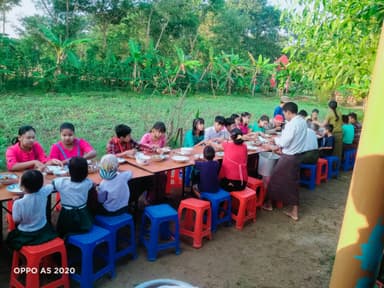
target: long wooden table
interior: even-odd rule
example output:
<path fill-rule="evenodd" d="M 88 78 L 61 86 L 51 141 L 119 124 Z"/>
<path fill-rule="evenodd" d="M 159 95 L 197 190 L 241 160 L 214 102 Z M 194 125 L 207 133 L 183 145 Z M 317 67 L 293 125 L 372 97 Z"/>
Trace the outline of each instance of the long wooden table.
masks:
<path fill-rule="evenodd" d="M 11 213 L 7 208 L 3 206 L 3 202 L 11 200 L 16 196 L 21 194 L 17 194 L 7 191 L 7 185 L 0 184 L 0 230 L 1 234 L 0 237 L 0 241 L 4 240 L 3 239 L 3 211 L 4 209 L 7 213 Z M 119 171 L 132 171 L 133 175 L 132 179 L 135 179 L 154 175 L 153 173 L 139 168 L 140 167 L 134 166 L 127 163 L 119 165 Z M 97 184 L 101 182 L 101 178 L 98 173 L 90 173 L 87 177 Z M 44 184 L 49 184 L 57 177 L 53 175 L 44 175 Z M 5 172 L 0 174 L 16 174 L 20 178 L 23 172 Z M 48 203 L 51 203 L 51 198 L 49 195 Z M 46 214 L 50 214 L 50 207 L 48 207 L 49 212 Z"/>

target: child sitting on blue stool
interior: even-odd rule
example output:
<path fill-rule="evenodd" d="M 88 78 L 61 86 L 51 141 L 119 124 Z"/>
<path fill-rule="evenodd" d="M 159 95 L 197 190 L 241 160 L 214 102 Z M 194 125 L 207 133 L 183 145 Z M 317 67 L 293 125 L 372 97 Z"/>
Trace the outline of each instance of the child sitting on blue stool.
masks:
<path fill-rule="evenodd" d="M 127 182 L 132 178 L 132 171 L 118 172 L 118 160 L 116 156 L 112 154 L 108 154 L 103 156 L 100 162 L 99 173 L 102 179 L 103 179 L 97 189 L 97 196 L 99 204 L 96 213 L 99 214 L 112 216 L 128 212 L 128 204 L 130 196 L 130 190 Z"/>
<path fill-rule="evenodd" d="M 87 178 L 88 174 L 88 164 L 86 159 L 81 157 L 72 157 L 69 162 L 69 171 L 70 177 L 65 177 L 57 178 L 52 182 L 55 188 L 60 192 L 62 208 L 57 223 L 57 229 L 59 236 L 63 238 L 71 234 L 86 233 L 92 228 L 93 223 L 93 219 L 87 207 L 88 195 L 89 192 L 94 186 L 93 182 Z"/>
<path fill-rule="evenodd" d="M 192 190 L 195 195 L 200 199 L 200 192 L 207 192 L 214 193 L 220 190 L 218 175 L 220 166 L 218 162 L 214 160 L 215 155 L 215 151 L 212 146 L 208 145 L 203 149 L 204 161 L 196 161 L 193 173 L 192 180 Z"/>

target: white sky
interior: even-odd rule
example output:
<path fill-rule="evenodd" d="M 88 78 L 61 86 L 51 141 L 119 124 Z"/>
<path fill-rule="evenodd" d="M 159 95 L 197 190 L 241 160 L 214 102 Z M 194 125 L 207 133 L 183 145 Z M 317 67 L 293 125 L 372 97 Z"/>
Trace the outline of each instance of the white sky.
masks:
<path fill-rule="evenodd" d="M 16 31 L 15 27 L 18 27 L 20 24 L 19 19 L 20 19 L 27 16 L 31 16 L 38 13 L 34 5 L 31 0 L 22 0 L 20 6 L 17 6 L 12 9 L 6 16 L 7 20 L 6 27 L 6 33 L 12 37 L 17 37 Z M 285 7 L 287 6 L 287 0 L 268 0 L 269 3 L 276 6 Z"/>

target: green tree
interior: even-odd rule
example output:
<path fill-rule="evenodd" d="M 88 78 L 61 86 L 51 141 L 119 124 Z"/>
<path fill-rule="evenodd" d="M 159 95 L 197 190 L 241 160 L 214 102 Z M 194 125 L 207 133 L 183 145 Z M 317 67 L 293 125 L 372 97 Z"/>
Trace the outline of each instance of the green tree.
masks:
<path fill-rule="evenodd" d="M 342 87 L 350 87 L 357 98 L 363 98 L 367 96 L 371 71 L 375 57 L 381 25 L 384 18 L 384 2 L 380 0 L 354 0 L 338 1 L 302 0 L 293 2 L 297 3 L 291 6 L 297 8 L 288 10 L 284 15 L 287 30 L 291 33 L 290 43 L 285 50 L 290 53 L 290 57 L 293 62 L 290 66 L 291 70 L 298 71 L 309 76 L 321 90 L 320 95 L 324 99 L 329 96 L 329 93 Z"/>

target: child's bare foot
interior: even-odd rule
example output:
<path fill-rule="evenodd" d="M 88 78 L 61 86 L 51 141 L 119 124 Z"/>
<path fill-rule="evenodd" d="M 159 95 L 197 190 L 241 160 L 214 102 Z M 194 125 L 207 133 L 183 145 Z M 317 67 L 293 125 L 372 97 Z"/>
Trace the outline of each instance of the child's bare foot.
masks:
<path fill-rule="evenodd" d="M 272 205 L 270 204 L 266 203 L 262 205 L 262 209 L 268 211 L 272 211 L 273 209 Z"/>
<path fill-rule="evenodd" d="M 295 213 L 291 211 L 284 211 L 284 214 L 291 218 L 292 220 L 297 221 L 299 220 L 297 213 Z"/>

